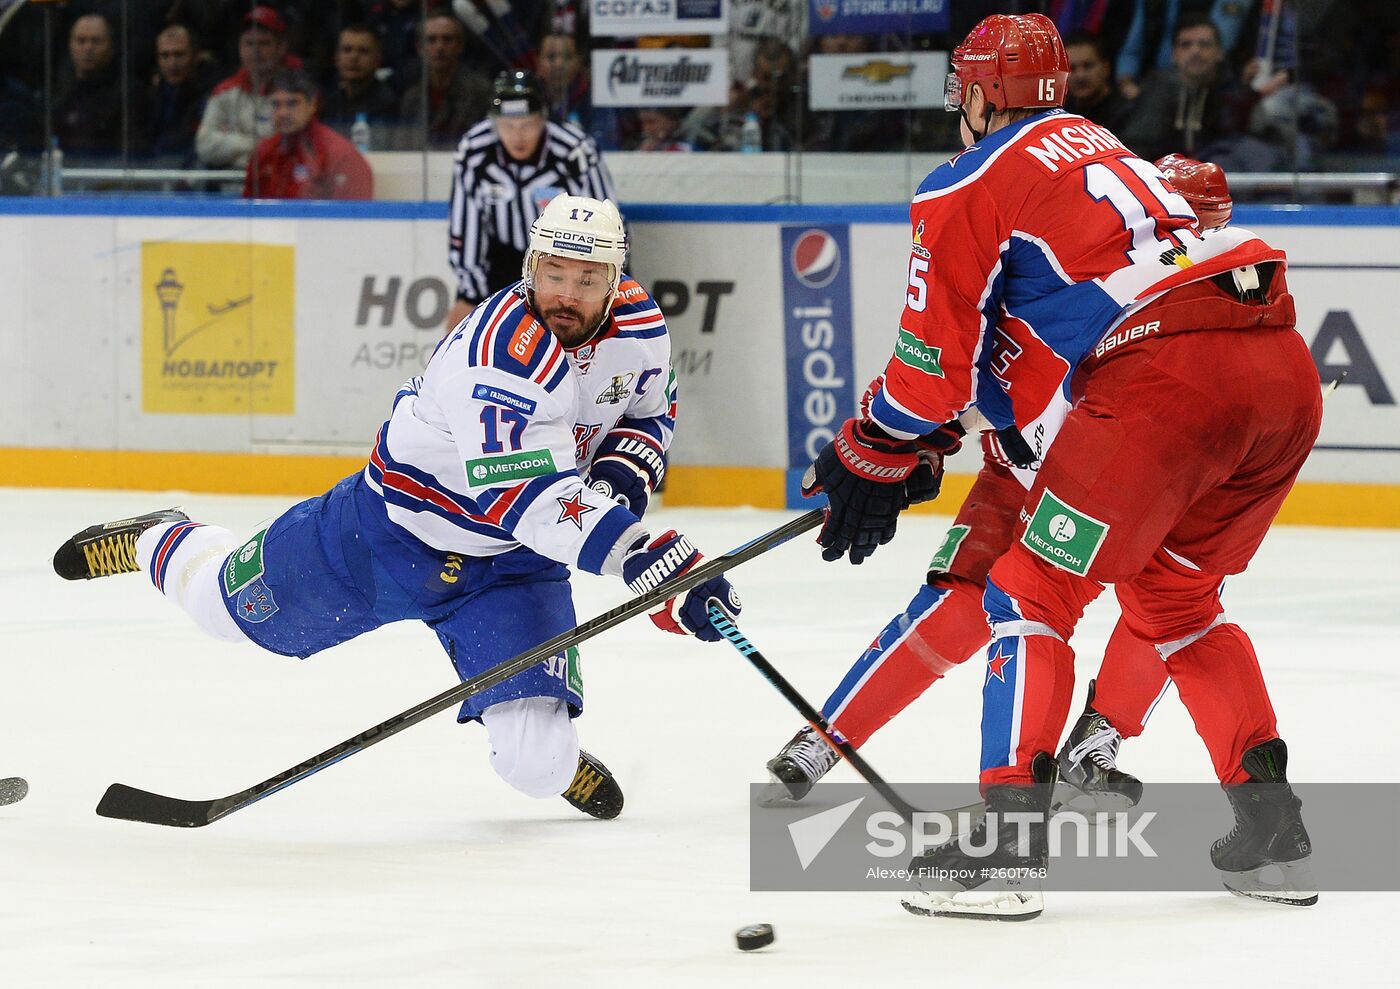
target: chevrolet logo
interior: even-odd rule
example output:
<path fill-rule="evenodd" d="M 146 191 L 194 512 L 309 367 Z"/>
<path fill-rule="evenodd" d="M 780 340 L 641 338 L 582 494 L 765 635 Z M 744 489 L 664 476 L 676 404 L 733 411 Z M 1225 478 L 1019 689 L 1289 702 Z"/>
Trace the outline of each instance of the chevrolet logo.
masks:
<path fill-rule="evenodd" d="M 870 83 L 884 85 L 894 79 L 910 76 L 913 70 L 912 62 L 898 64 L 882 59 L 874 59 L 859 65 L 848 66 L 843 72 L 843 79 L 861 78 Z"/>

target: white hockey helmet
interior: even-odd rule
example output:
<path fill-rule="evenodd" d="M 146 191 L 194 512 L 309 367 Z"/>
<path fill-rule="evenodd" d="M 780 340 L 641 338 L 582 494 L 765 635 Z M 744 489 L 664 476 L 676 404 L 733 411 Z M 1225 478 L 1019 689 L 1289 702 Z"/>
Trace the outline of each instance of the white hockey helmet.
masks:
<path fill-rule="evenodd" d="M 522 273 L 525 285 L 530 291 L 535 289 L 535 273 L 540 259 L 543 255 L 604 263 L 608 266 L 609 276 L 607 302 L 609 309 L 619 286 L 628 246 L 625 230 L 617 207 L 612 201 L 560 194 L 550 201 L 531 226 L 529 244 L 523 260 Z"/>

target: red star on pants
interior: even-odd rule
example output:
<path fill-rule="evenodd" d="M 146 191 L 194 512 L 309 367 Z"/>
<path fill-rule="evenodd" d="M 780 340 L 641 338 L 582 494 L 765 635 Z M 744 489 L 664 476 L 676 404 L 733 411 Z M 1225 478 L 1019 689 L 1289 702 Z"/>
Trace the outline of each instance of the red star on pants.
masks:
<path fill-rule="evenodd" d="M 595 506 L 588 505 L 582 501 L 582 495 L 581 491 L 568 498 L 560 497 L 556 499 L 561 509 L 561 513 L 556 523 L 562 523 L 567 520 L 575 524 L 581 532 L 583 528 L 583 516 L 589 512 L 597 510 Z"/>
<path fill-rule="evenodd" d="M 1005 684 L 1004 667 L 1015 658 L 1014 652 L 1004 654 L 1000 652 L 988 658 L 988 683 L 993 676 Z"/>

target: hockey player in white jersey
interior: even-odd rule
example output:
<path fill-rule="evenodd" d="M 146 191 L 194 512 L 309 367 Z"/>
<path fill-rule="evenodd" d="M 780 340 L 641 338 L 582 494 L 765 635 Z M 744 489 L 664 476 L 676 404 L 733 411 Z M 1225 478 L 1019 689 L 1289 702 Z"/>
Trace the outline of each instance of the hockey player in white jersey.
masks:
<path fill-rule="evenodd" d="M 534 222 L 520 282 L 490 297 L 441 342 L 423 372 L 400 388 L 364 469 L 324 495 L 301 503 L 245 541 L 172 510 L 87 528 L 60 547 L 53 564 L 61 577 L 77 580 L 145 569 L 154 585 L 213 636 L 304 658 L 391 621 L 419 619 L 433 629 L 464 680 L 576 626 L 567 567 L 622 577 L 639 594 L 693 568 L 703 558 L 687 539 L 671 530 L 653 538 L 639 520 L 664 473 L 677 405 L 665 318 L 645 290 L 624 274 L 625 232 L 612 202 L 561 195 Z M 536 798 L 561 795 L 594 817 L 616 816 L 622 793 L 603 766 L 580 750 L 573 720 L 584 707 L 576 651 L 570 650 L 464 701 L 458 721 L 480 720 L 488 731 L 493 769 L 515 788 Z M 651 619 L 664 630 L 718 640 L 706 615 L 711 600 L 733 617 L 741 608 L 730 582 L 717 576 L 655 610 Z"/>

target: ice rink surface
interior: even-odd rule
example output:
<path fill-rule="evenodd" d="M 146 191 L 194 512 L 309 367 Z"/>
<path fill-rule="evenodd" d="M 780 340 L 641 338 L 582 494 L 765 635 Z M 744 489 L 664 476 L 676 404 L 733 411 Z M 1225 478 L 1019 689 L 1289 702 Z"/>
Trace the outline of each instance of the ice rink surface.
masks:
<path fill-rule="evenodd" d="M 1392 927 L 1400 894 L 1328 893 L 1314 909 L 1271 907 L 1220 894 L 1049 894 L 1044 917 L 1018 926 L 911 918 L 890 894 L 759 894 L 748 892 L 747 785 L 801 721 L 732 648 L 666 637 L 641 618 L 584 645 L 587 711 L 579 726 L 584 745 L 613 769 L 628 796 L 621 819 L 587 820 L 560 800 L 537 802 L 513 793 L 488 769 L 483 732 L 443 714 L 205 829 L 185 831 L 100 819 L 92 811 L 110 781 L 203 800 L 245 788 L 452 685 L 456 678 L 432 635 L 418 624 L 393 625 L 303 663 L 205 639 L 139 575 L 66 585 L 48 564 L 56 545 L 83 526 L 180 502 L 192 516 L 246 534 L 288 505 L 286 499 L 0 490 L 0 642 L 0 776 L 27 776 L 30 797 L 0 811 L 0 986 L 63 986 L 967 986 L 1337 986 L 1394 984 Z M 1249 571 L 1227 586 L 1227 611 L 1252 633 L 1271 686 L 1295 781 L 1398 780 L 1394 709 L 1400 693 L 1400 532 L 1278 528 Z M 922 516 L 902 521 L 899 538 L 860 568 L 823 564 L 807 536 L 735 571 L 747 635 L 816 703 L 913 590 L 947 520 Z M 868 746 L 866 755 L 892 782 L 974 780 L 977 764 L 980 669 L 955 670 Z M 1144 737 L 1125 744 L 1120 764 L 1148 782 L 1209 780 L 1208 760 L 1174 694 L 1168 694 Z M 664 509 L 649 520 L 654 532 L 673 525 L 716 554 L 782 522 L 782 512 Z M 1081 624 L 1076 712 L 1115 615 L 1106 599 Z M 581 620 L 626 599 L 620 582 L 585 576 L 575 582 Z M 737 952 L 732 931 L 759 921 L 775 925 L 777 944 L 757 954 Z"/>

